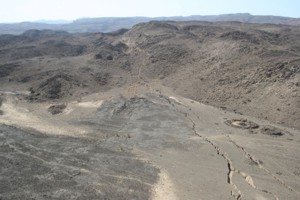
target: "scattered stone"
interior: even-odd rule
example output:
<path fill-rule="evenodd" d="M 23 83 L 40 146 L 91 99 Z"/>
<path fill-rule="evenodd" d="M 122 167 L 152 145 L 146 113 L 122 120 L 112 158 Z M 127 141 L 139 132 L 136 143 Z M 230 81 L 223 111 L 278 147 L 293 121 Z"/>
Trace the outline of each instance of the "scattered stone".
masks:
<path fill-rule="evenodd" d="M 59 105 L 53 105 L 48 108 L 48 112 L 49 112 L 53 115 L 59 114 L 63 112 L 66 107 L 66 106 L 65 104 L 61 104 Z"/>
<path fill-rule="evenodd" d="M 254 129 L 259 128 L 259 125 L 246 119 L 232 119 L 230 120 L 226 120 L 225 123 L 226 125 L 231 126 L 236 128 L 249 129 Z"/>
<path fill-rule="evenodd" d="M 105 58 L 108 60 L 113 60 L 113 56 L 111 55 L 109 55 Z"/>
<path fill-rule="evenodd" d="M 281 130 L 277 128 L 269 126 L 265 127 L 264 127 L 260 129 L 260 132 L 265 135 L 275 136 L 276 137 L 285 135 L 283 134 L 285 133 Z"/>
<path fill-rule="evenodd" d="M 257 134 L 257 131 L 252 130 L 254 129 L 249 129 L 248 132 L 250 134 Z"/>
<path fill-rule="evenodd" d="M 110 73 L 102 72 L 98 72 L 100 73 L 96 73 L 94 76 L 95 79 L 98 84 L 99 82 L 99 85 L 103 86 L 107 84 L 112 77 Z"/>
<path fill-rule="evenodd" d="M 101 53 L 97 54 L 93 57 L 96 59 L 102 59 L 103 58 L 101 54 L 99 54 Z"/>

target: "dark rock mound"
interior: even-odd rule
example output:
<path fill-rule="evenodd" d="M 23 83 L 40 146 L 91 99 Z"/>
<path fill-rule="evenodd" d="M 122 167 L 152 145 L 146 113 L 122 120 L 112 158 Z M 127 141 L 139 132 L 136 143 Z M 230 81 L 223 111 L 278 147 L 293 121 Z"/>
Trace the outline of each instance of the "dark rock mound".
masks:
<path fill-rule="evenodd" d="M 121 42 L 117 42 L 116 44 L 101 44 L 99 45 L 99 49 L 97 54 L 95 54 L 94 59 L 101 59 L 110 61 L 114 60 L 115 57 L 119 57 L 120 55 L 124 55 L 125 52 L 128 48 L 129 47 L 125 44 Z"/>
<path fill-rule="evenodd" d="M 267 126 L 269 127 L 264 127 L 260 129 L 260 132 L 265 135 L 275 136 L 276 137 L 285 135 L 284 134 L 284 132 L 280 129 L 273 127 Z"/>
<path fill-rule="evenodd" d="M 112 47 L 112 51 L 113 50 L 118 52 L 121 53 L 127 50 L 128 48 L 129 47 L 125 44 L 121 42 L 117 42 L 116 44 L 112 45 L 111 49 Z"/>
<path fill-rule="evenodd" d="M 165 96 L 161 95 L 147 94 L 147 96 L 146 97 L 142 97 L 136 96 L 129 98 L 122 97 L 111 101 L 105 101 L 98 110 L 98 115 L 106 118 L 107 119 L 112 118 L 116 119 L 117 118 L 127 118 L 131 116 L 136 112 L 140 112 L 142 113 L 149 109 L 150 110 L 151 110 L 155 108 L 162 109 L 166 109 L 169 107 L 165 105 L 176 104 L 177 102 Z M 160 105 L 158 107 L 158 101 Z M 147 112 L 142 115 L 146 115 Z"/>
<path fill-rule="evenodd" d="M 281 42 L 282 38 L 281 40 L 281 35 L 278 33 L 273 33 L 265 31 L 262 31 L 260 30 L 258 31 L 259 35 L 261 41 L 266 41 L 272 44 L 279 44 L 277 43 Z"/>
<path fill-rule="evenodd" d="M 152 67 L 147 68 L 143 71 L 150 77 L 158 77 L 162 79 L 176 72 L 187 58 L 189 56 L 188 54 L 188 50 L 183 47 L 175 45 L 169 46 L 170 45 L 167 45 L 163 46 L 158 46 L 160 47 L 154 46 L 150 48 L 151 56 L 148 58 L 151 63 Z"/>
<path fill-rule="evenodd" d="M 233 40 L 238 41 L 244 41 L 242 40 L 252 43 L 258 43 L 258 39 L 252 34 L 246 33 L 248 32 L 238 31 L 230 31 L 225 33 L 220 36 L 221 38 Z"/>
<path fill-rule="evenodd" d="M 101 53 L 99 53 L 95 55 L 94 58 L 97 59 L 102 59 L 103 57 Z"/>
<path fill-rule="evenodd" d="M 15 63 L 8 63 L 10 64 L 6 64 L 0 65 L 0 78 L 3 77 L 5 77 L 11 74 L 19 65 Z"/>
<path fill-rule="evenodd" d="M 298 62 L 279 62 L 274 65 L 270 66 L 267 67 L 265 71 L 265 75 L 267 78 L 271 78 L 279 80 L 285 80 L 289 79 L 293 77 L 298 73 L 299 75 L 300 71 L 300 67 L 298 65 L 300 64 L 299 60 Z"/>
<path fill-rule="evenodd" d="M 114 56 L 109 51 L 105 50 L 106 51 L 102 51 L 94 56 L 95 59 L 104 59 L 108 61 L 109 61 L 113 60 Z"/>
<path fill-rule="evenodd" d="M 102 102 L 104 103 L 92 115 L 86 116 L 81 119 L 81 123 L 90 125 L 90 126 L 94 132 L 90 135 L 94 137 L 115 138 L 122 138 L 126 139 L 126 144 L 130 145 L 139 146 L 152 149 L 163 148 L 172 148 L 178 145 L 183 149 L 187 147 L 174 141 L 174 132 L 180 131 L 179 137 L 185 138 L 190 131 L 190 125 L 187 123 L 185 115 L 171 108 L 172 100 L 168 100 L 168 97 L 151 94 L 147 94 L 142 96 L 135 96 L 130 98 L 122 97 L 123 96 L 110 100 Z"/>
<path fill-rule="evenodd" d="M 108 60 L 113 60 L 113 56 L 111 55 L 109 55 L 105 58 Z"/>
<path fill-rule="evenodd" d="M 64 104 L 61 104 L 57 105 L 53 105 L 48 108 L 48 112 L 49 112 L 53 115 L 59 114 L 63 112 L 67 106 Z"/>
<path fill-rule="evenodd" d="M 59 74 L 52 76 L 54 77 L 49 78 L 43 82 L 36 88 L 31 88 L 31 94 L 29 98 L 29 100 L 51 100 L 60 99 L 64 97 L 72 95 L 71 90 L 76 87 L 80 87 L 81 85 L 77 79 L 76 77 L 62 73 L 63 74 Z"/>
<path fill-rule="evenodd" d="M 96 73 L 94 76 L 95 79 L 98 84 L 102 86 L 106 85 L 109 81 L 111 77 L 111 74 L 106 72 L 98 72 L 100 73 Z"/>
<path fill-rule="evenodd" d="M 159 43 L 176 37 L 176 34 L 171 33 L 167 33 L 165 34 L 151 35 L 139 34 L 137 39 L 136 40 L 139 48 L 150 48 L 148 47 Z"/>
<path fill-rule="evenodd" d="M 154 105 L 155 104 L 151 101 L 145 98 L 141 97 L 133 97 L 129 99 L 127 99 L 123 97 L 119 98 L 112 101 L 108 101 L 104 102 L 100 108 L 97 110 L 100 112 L 96 113 L 103 118 L 110 119 L 122 118 L 126 118 L 131 115 L 134 111 L 134 110 L 142 108 L 144 109 L 149 108 L 149 107 Z"/>
<path fill-rule="evenodd" d="M 32 76 L 22 76 L 24 77 L 19 77 L 21 78 L 17 79 L 18 82 L 25 83 L 30 82 L 28 81 L 32 80 Z"/>
<path fill-rule="evenodd" d="M 188 54 L 187 50 L 179 46 L 160 46 L 160 48 L 157 48 L 153 49 L 153 53 L 150 57 L 152 63 L 154 63 L 160 61 L 164 61 L 170 63 L 176 63 L 183 57 Z"/>

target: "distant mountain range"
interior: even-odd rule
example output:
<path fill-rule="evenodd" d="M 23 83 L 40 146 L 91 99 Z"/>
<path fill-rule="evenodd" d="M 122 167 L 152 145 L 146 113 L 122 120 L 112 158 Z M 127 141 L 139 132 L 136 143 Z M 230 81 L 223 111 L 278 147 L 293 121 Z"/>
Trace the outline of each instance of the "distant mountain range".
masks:
<path fill-rule="evenodd" d="M 139 23 L 153 21 L 206 21 L 210 22 L 231 21 L 235 21 L 243 23 L 268 23 L 275 24 L 296 25 L 296 26 L 300 25 L 300 18 L 295 18 L 275 16 L 252 15 L 248 13 L 240 13 L 236 14 L 210 15 L 206 16 L 196 15 L 184 17 L 180 16 L 168 17 L 158 17 L 154 18 L 144 17 L 115 17 L 93 18 L 85 18 L 76 20 L 71 22 L 59 20 L 60 21 L 51 21 L 43 20 L 36 22 L 27 22 L 7 24 L 0 24 L 0 34 L 20 34 L 27 30 L 32 29 L 36 29 L 40 30 L 45 29 L 59 30 L 66 31 L 72 33 L 95 32 L 110 32 L 115 31 L 122 28 L 130 28 L 135 25 Z"/>

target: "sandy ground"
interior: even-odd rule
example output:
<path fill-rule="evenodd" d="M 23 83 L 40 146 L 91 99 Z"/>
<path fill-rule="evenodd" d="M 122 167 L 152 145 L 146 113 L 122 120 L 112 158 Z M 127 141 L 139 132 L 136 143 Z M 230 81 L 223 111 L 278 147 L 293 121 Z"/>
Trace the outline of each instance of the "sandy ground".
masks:
<path fill-rule="evenodd" d="M 153 196 L 153 200 L 163 200 L 161 199 L 170 200 L 175 200 L 179 199 L 175 196 L 175 192 L 174 186 L 167 174 L 168 173 L 164 172 L 161 171 L 159 176 L 159 180 L 157 184 L 154 187 Z"/>
<path fill-rule="evenodd" d="M 170 95 L 148 94 L 128 95 L 124 97 L 109 95 L 105 97 L 95 94 L 82 99 L 80 101 L 66 102 L 67 107 L 61 114 L 51 115 L 46 109 L 53 104 L 43 103 L 29 104 L 12 94 L 2 94 L 4 100 L 0 109 L 4 112 L 0 117 L 0 124 L 16 127 L 21 130 L 40 132 L 45 137 L 59 136 L 64 137 L 86 138 L 92 141 L 101 141 L 102 147 L 116 152 L 116 157 L 123 154 L 117 152 L 129 152 L 130 159 L 144 164 L 137 165 L 130 174 L 122 174 L 125 168 L 120 159 L 116 164 L 116 171 L 106 173 L 112 175 L 122 186 L 138 180 L 144 188 L 149 186 L 151 190 L 138 197 L 140 186 L 125 192 L 116 191 L 122 196 L 107 198 L 114 199 L 122 199 L 132 197 L 159 200 L 188 199 L 192 200 L 207 199 L 298 199 L 300 195 L 300 134 L 299 130 L 292 129 L 249 117 L 214 108 L 189 99 L 174 95 L 166 88 L 160 88 L 159 92 Z M 78 182 L 85 180 L 92 180 L 85 172 L 101 176 L 106 169 L 88 170 L 95 165 L 87 161 L 87 167 L 82 167 L 81 172 L 76 175 Z M 93 195 L 105 194 L 105 189 L 116 182 L 102 183 L 94 179 L 91 188 L 98 184 L 98 192 Z M 131 175 L 138 171 L 151 167 L 159 171 L 156 180 L 154 171 L 148 175 L 142 174 Z M 246 120 L 259 126 L 254 128 L 240 127 L 234 126 L 242 124 L 239 119 Z M 0 198 L 5 199 L 18 199 L 9 195 L 9 190 L 1 187 Z M 61 199 L 66 198 L 67 189 L 56 193 L 49 197 Z M 31 155 L 31 151 L 26 152 L 16 147 L 13 149 L 21 154 Z M 90 156 L 97 160 L 101 152 L 96 155 L 82 154 L 83 158 Z M 27 197 L 24 192 L 18 190 L 20 197 Z M 7 159 L 5 151 L 1 150 L 0 155 Z M 225 122 L 235 119 L 232 126 Z M 34 156 L 44 159 L 42 153 Z M 40 197 L 43 192 L 37 193 L 36 198 Z M 56 164 L 57 170 L 64 167 Z M 68 196 L 69 199 L 76 199 L 76 196 Z M 51 147 L 44 146 L 43 152 Z M 156 91 L 155 84 L 150 88 Z M 1 173 L 5 171 L 14 168 L 5 168 Z M 157 181 L 147 182 L 150 178 Z M 18 141 L 15 137 L 8 139 Z"/>

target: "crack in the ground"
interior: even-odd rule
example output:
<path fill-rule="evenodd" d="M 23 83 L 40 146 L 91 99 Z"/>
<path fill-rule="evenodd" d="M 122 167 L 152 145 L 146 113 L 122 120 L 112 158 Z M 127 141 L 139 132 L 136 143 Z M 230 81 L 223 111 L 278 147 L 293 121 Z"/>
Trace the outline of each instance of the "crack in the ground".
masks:
<path fill-rule="evenodd" d="M 214 148 L 217 152 L 217 155 L 221 156 L 222 158 L 226 160 L 228 169 L 227 178 L 227 183 L 232 186 L 235 191 L 235 192 L 232 189 L 231 194 L 231 195 L 238 200 L 240 200 L 242 197 L 242 193 L 237 186 L 233 181 L 233 176 L 234 172 L 236 172 L 235 168 L 234 168 L 231 160 L 228 156 L 227 153 L 222 151 L 219 146 L 218 146 L 212 142 L 212 141 L 205 137 L 205 141 L 210 144 L 210 145 L 214 147 Z M 236 191 L 238 193 L 235 193 Z"/>
<path fill-rule="evenodd" d="M 217 153 L 217 155 L 221 156 L 222 158 L 226 160 L 228 169 L 227 178 L 227 183 L 233 188 L 230 193 L 232 197 L 233 197 L 237 200 L 241 200 L 243 195 L 242 193 L 237 186 L 232 180 L 234 172 L 236 172 L 229 157 L 226 154 L 226 152 L 223 153 L 221 149 L 219 147 L 206 137 L 198 133 L 196 129 L 196 125 L 194 121 L 190 118 L 189 118 L 187 114 L 187 118 L 189 119 L 193 126 L 192 129 L 195 135 L 203 139 L 215 149 Z"/>
<path fill-rule="evenodd" d="M 231 160 L 227 154 L 227 153 L 221 150 L 220 147 L 213 142 L 205 136 L 204 136 L 197 132 L 196 128 L 196 124 L 193 120 L 193 119 L 188 116 L 188 113 L 186 113 L 175 108 L 178 112 L 180 112 L 185 115 L 185 116 L 192 124 L 192 130 L 195 135 L 203 139 L 215 149 L 217 153 L 217 155 L 221 156 L 227 163 L 228 172 L 227 175 L 227 182 L 232 188 L 230 195 L 233 197 L 237 200 L 241 200 L 243 195 L 241 191 L 238 187 L 233 181 L 233 174 L 235 173 L 239 175 L 243 178 L 246 183 L 254 189 L 267 193 L 273 196 L 275 200 L 279 200 L 280 199 L 276 195 L 271 192 L 264 190 L 259 190 L 255 185 L 253 180 L 251 176 L 246 173 L 234 168 Z M 201 119 L 200 118 L 194 111 L 193 114 L 197 119 Z M 259 163 L 251 156 L 254 162 Z"/>
<path fill-rule="evenodd" d="M 217 155 L 221 156 L 225 161 L 226 159 L 228 171 L 227 176 L 227 182 L 232 188 L 230 195 L 237 200 L 241 200 L 243 195 L 242 193 L 237 186 L 232 180 L 233 174 L 235 171 L 234 166 L 233 168 L 232 162 L 226 154 L 226 152 L 223 153 L 220 148 L 205 136 L 201 135 L 196 129 L 196 124 L 190 116 L 189 118 L 189 114 L 185 112 L 181 111 L 175 107 L 171 104 L 175 110 L 183 114 L 192 124 L 192 130 L 195 136 L 202 138 L 203 140 L 213 147 L 216 151 Z M 199 116 L 197 115 L 193 112 L 193 113 L 199 120 Z"/>
<path fill-rule="evenodd" d="M 299 192 L 295 190 L 290 186 L 286 184 L 286 183 L 281 180 L 275 175 L 262 165 L 261 162 L 248 152 L 245 148 L 240 145 L 239 145 L 228 135 L 226 135 L 226 136 L 232 144 L 236 146 L 237 148 L 242 150 L 246 158 L 248 158 L 258 166 L 259 168 L 272 177 L 272 178 L 283 186 L 290 191 L 299 194 Z M 273 194 L 276 198 L 277 200 L 278 198 L 277 196 Z"/>

